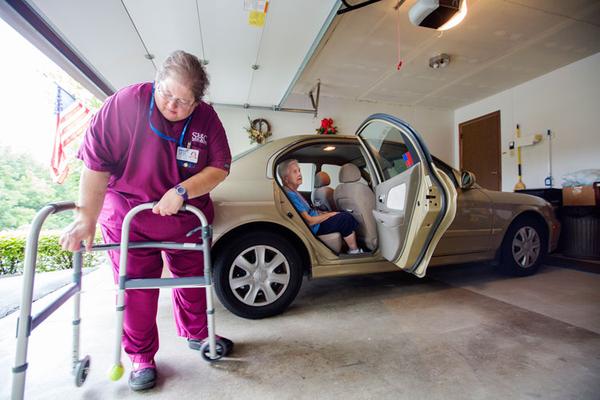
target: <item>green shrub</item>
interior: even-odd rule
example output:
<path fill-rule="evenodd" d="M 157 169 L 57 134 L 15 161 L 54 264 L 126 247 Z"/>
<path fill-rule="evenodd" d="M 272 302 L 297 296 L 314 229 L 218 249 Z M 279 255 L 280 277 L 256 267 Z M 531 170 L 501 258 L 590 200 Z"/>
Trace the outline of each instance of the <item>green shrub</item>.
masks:
<path fill-rule="evenodd" d="M 69 269 L 72 268 L 72 253 L 68 251 L 62 250 L 58 242 L 60 234 L 56 233 L 42 233 L 38 241 L 38 247 L 36 267 L 36 272 L 44 272 Z M 19 274 L 23 273 L 26 236 L 5 234 L 0 237 L 0 275 L 6 275 Z M 84 267 L 99 266 L 104 260 L 104 253 L 92 252 L 94 253 L 84 253 Z"/>

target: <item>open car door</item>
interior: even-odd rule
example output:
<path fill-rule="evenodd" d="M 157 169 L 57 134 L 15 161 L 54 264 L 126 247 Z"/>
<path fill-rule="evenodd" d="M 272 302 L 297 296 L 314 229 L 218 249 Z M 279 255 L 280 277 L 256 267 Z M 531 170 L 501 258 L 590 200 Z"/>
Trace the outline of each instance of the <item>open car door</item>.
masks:
<path fill-rule="evenodd" d="M 392 262 L 402 269 L 420 277 L 425 275 L 427 266 L 438 242 L 455 217 L 457 193 L 454 186 L 448 177 L 436 169 L 427 147 L 416 131 L 403 121 L 385 114 L 374 114 L 362 124 L 357 133 L 360 141 L 366 149 L 376 175 L 373 180 L 376 198 L 376 208 L 373 212 L 377 226 L 379 247 L 383 257 Z"/>

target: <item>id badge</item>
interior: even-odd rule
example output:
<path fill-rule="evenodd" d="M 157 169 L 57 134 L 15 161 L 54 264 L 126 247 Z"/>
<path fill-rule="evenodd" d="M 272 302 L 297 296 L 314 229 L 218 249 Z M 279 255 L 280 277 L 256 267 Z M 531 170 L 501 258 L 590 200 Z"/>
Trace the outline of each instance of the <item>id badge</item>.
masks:
<path fill-rule="evenodd" d="M 196 164 L 198 160 L 199 155 L 199 151 L 198 149 L 194 149 L 178 146 L 177 150 L 176 159 L 181 162 L 188 163 Z"/>

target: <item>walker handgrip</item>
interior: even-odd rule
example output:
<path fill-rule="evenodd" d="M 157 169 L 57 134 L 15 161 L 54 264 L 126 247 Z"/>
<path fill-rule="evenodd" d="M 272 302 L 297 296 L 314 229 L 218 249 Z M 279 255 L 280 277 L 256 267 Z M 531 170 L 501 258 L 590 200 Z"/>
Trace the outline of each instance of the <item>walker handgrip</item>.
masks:
<path fill-rule="evenodd" d="M 76 209 L 77 207 L 75 203 L 76 202 L 68 201 L 62 201 L 60 202 L 50 203 L 47 205 L 51 207 L 55 210 L 52 213 L 54 214 L 72 209 Z"/>

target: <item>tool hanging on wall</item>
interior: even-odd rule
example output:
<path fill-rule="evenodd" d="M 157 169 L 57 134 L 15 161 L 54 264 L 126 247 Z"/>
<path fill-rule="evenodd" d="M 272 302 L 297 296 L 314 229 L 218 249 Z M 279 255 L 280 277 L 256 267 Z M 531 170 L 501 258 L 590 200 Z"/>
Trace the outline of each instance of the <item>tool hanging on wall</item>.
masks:
<path fill-rule="evenodd" d="M 527 188 L 522 180 L 521 148 L 520 146 L 517 146 L 517 150 L 518 180 L 514 188 L 515 191 L 519 190 L 523 190 Z M 518 124 L 517 123 L 516 130 L 516 139 L 518 140 L 520 137 L 520 128 Z"/>
<path fill-rule="evenodd" d="M 540 134 L 536 134 L 529 136 L 525 137 L 521 137 L 520 127 L 518 123 L 516 126 L 515 140 L 509 143 L 509 149 L 513 150 L 516 146 L 517 152 L 518 180 L 514 187 L 514 191 L 526 189 L 526 186 L 522 179 L 522 161 L 521 148 L 524 147 L 534 145 L 542 141 L 543 136 Z"/>
<path fill-rule="evenodd" d="M 552 166 L 552 134 L 551 130 L 547 129 L 548 151 L 548 176 L 545 178 L 544 183 L 546 187 L 553 188 L 554 180 L 553 181 Z"/>

